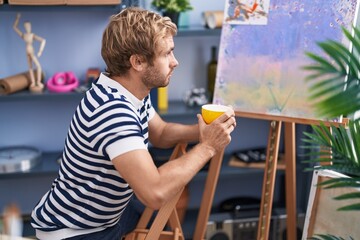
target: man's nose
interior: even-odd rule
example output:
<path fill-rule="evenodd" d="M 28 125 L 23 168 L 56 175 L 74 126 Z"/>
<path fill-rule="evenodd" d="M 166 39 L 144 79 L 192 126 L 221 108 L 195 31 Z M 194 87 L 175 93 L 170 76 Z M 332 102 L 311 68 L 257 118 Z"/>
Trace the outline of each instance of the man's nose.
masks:
<path fill-rule="evenodd" d="M 174 68 L 178 66 L 179 64 L 179 63 L 175 57 L 174 54 L 171 62 L 171 67 L 175 67 Z"/>

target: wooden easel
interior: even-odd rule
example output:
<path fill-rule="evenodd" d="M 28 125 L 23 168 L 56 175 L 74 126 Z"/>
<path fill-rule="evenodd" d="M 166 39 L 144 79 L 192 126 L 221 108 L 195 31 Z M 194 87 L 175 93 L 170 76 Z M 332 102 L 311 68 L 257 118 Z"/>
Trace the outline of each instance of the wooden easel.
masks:
<path fill-rule="evenodd" d="M 296 150 L 295 123 L 314 125 L 319 124 L 320 120 L 298 119 L 240 112 L 236 112 L 236 116 L 255 118 L 266 120 L 270 120 L 270 127 L 268 141 L 266 163 L 264 173 L 257 239 L 260 240 L 267 240 L 269 237 L 270 224 L 275 184 L 275 180 L 282 124 L 284 124 L 285 161 L 286 197 L 287 225 L 287 239 L 296 239 Z M 125 240 L 146 239 L 146 240 L 159 239 L 168 239 L 183 240 L 184 238 L 179 219 L 176 210 L 176 204 L 180 197 L 181 192 L 167 204 L 159 210 L 157 218 L 154 221 L 150 229 L 145 229 L 152 215 L 153 210 L 147 208 L 141 218 L 135 230 L 125 238 Z M 194 234 L 192 240 L 204 240 L 208 219 L 210 214 L 217 183 L 222 163 L 224 150 L 211 159 L 200 207 Z M 176 158 L 185 152 L 186 144 L 179 144 L 175 149 L 170 159 Z M 172 231 L 162 231 L 168 221 Z M 346 124 L 345 118 L 343 122 L 337 124 Z M 335 125 L 338 123 L 330 123 Z"/>
<path fill-rule="evenodd" d="M 264 172 L 263 189 L 258 229 L 258 239 L 267 240 L 269 235 L 270 223 L 276 172 L 282 121 L 276 121 L 272 120 L 270 125 L 270 129 L 269 133 L 266 164 Z M 296 176 L 295 167 L 296 159 L 295 126 L 295 122 L 285 122 L 285 156 L 286 166 L 285 170 L 286 174 L 286 189 L 287 223 L 287 239 L 296 239 Z M 203 240 L 205 236 L 206 228 L 211 209 L 214 196 L 223 158 L 224 150 L 211 159 L 200 207 L 194 234 L 192 240 Z M 174 234 L 166 234 L 168 238 L 141 238 L 144 239 L 179 239 L 174 237 Z M 180 224 L 176 224 L 171 229 L 181 228 Z M 310 124 L 316 123 L 306 120 L 304 121 Z M 165 216 L 165 221 L 161 226 L 165 226 L 167 218 Z M 157 228 L 159 234 L 163 228 Z M 140 225 L 146 226 L 146 224 L 139 222 Z M 138 238 L 125 238 L 128 240 Z M 144 234 L 144 230 L 138 231 Z M 168 216 L 174 218 L 170 213 Z"/>
<path fill-rule="evenodd" d="M 195 231 L 193 235 L 193 240 L 204 240 L 208 219 L 210 214 L 214 196 L 219 175 L 222 163 L 224 153 L 224 149 L 220 152 L 211 159 L 207 177 L 202 198 L 196 225 Z"/>
<path fill-rule="evenodd" d="M 282 120 L 272 120 L 267 116 L 265 117 L 256 115 L 255 118 L 271 120 L 269 133 L 268 140 L 267 154 L 266 163 L 264 171 L 263 185 L 257 239 L 260 240 L 267 240 L 269 237 L 270 223 L 274 192 L 278 157 L 282 123 L 284 122 L 285 154 L 286 194 L 287 226 L 287 239 L 296 239 L 296 152 L 295 129 L 295 122 L 290 119 Z M 199 240 L 204 239 L 206 228 L 206 224 L 208 220 L 215 190 L 223 157 L 223 152 L 211 160 L 209 171 L 198 217 L 195 232 L 193 236 L 193 240 Z M 310 124 L 318 124 L 319 121 L 305 120 L 298 120 L 299 123 Z M 236 116 L 254 117 L 251 113 L 241 113 L 237 112 Z"/>
<path fill-rule="evenodd" d="M 284 142 L 285 176 L 286 202 L 286 207 L 287 217 L 286 221 L 287 225 L 287 239 L 297 239 L 296 230 L 297 223 L 296 204 L 296 148 L 295 123 L 309 125 L 318 125 L 322 120 L 316 120 L 286 117 L 282 116 L 271 116 L 262 114 L 243 112 L 236 111 L 236 116 L 267 120 L 271 120 L 268 140 L 266 162 L 264 173 L 260 211 L 257 238 L 259 240 L 267 240 L 269 237 L 270 224 L 272 209 L 275 184 L 275 179 L 277 166 L 280 138 L 282 125 L 284 122 Z M 329 122 L 324 122 L 327 126 L 331 125 L 346 125 L 349 119 L 343 119 L 341 123 Z"/>
<path fill-rule="evenodd" d="M 279 146 L 282 121 L 271 121 L 268 140 L 266 164 L 264 171 L 264 176 L 263 180 L 261 204 L 259 219 L 257 239 L 260 240 L 267 240 L 269 237 L 269 233 L 271 216 L 274 192 Z M 295 127 L 295 123 L 289 123 L 285 122 L 285 159 L 286 199 L 287 221 L 287 239 L 296 239 L 296 163 Z"/>

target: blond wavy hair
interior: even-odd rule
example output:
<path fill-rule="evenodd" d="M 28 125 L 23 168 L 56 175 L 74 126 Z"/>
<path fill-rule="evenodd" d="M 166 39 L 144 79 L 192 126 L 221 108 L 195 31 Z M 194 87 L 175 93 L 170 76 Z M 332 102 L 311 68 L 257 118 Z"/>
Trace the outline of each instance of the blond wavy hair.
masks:
<path fill-rule="evenodd" d="M 119 13 L 110 17 L 110 20 L 103 34 L 102 43 L 101 54 L 106 64 L 106 71 L 112 76 L 122 76 L 126 75 L 131 66 L 129 60 L 132 55 L 139 55 L 144 57 L 152 66 L 159 41 L 168 36 L 175 36 L 177 32 L 177 28 L 175 24 L 171 22 L 170 18 L 160 16 L 159 14 L 136 7 L 130 7 L 123 10 Z"/>

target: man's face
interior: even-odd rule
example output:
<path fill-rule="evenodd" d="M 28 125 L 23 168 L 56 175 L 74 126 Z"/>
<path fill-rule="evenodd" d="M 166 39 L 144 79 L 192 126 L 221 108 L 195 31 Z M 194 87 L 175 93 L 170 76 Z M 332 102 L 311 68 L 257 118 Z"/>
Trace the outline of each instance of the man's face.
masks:
<path fill-rule="evenodd" d="M 150 88 L 159 87 L 164 87 L 169 84 L 171 75 L 174 69 L 178 64 L 173 52 L 174 46 L 174 42 L 172 36 L 165 38 L 160 42 L 156 53 L 154 61 L 152 66 L 148 65 L 142 80 L 144 84 Z"/>

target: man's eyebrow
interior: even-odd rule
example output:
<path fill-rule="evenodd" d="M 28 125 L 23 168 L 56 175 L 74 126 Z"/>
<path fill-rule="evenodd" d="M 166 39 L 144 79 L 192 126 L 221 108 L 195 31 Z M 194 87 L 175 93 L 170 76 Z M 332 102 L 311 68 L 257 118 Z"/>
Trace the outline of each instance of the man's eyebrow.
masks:
<path fill-rule="evenodd" d="M 175 48 L 176 47 L 172 47 L 170 48 L 169 48 L 165 50 L 161 51 L 161 52 L 166 54 L 174 50 Z"/>

